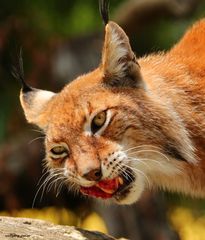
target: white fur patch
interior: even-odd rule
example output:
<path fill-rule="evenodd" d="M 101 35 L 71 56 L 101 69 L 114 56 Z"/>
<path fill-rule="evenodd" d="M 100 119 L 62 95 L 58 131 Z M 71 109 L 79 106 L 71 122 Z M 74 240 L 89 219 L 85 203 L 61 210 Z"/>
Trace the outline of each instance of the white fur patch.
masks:
<path fill-rule="evenodd" d="M 42 111 L 41 110 L 45 105 L 45 104 L 56 94 L 50 91 L 40 90 L 35 94 L 35 95 L 32 102 L 34 106 L 32 107 L 34 107 L 34 111 L 38 112 Z"/>
<path fill-rule="evenodd" d="M 43 90 L 36 90 L 26 93 L 22 93 L 21 91 L 20 97 L 21 103 L 25 113 L 25 115 L 28 121 L 32 123 L 36 124 L 36 120 L 39 116 L 41 114 L 42 110 L 48 102 L 55 94 L 54 92 Z"/>

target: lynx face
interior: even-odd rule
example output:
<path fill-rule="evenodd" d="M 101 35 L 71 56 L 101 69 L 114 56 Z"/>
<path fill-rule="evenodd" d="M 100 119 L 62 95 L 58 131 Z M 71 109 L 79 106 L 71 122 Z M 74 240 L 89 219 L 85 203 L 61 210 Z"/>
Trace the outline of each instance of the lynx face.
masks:
<path fill-rule="evenodd" d="M 101 85 L 93 88 L 93 85 L 82 88 L 82 91 L 72 94 L 75 87 L 75 81 L 69 87 L 64 89 L 58 96 L 54 97 L 51 111 L 49 115 L 50 120 L 47 126 L 46 135 L 47 164 L 50 169 L 62 169 L 62 173 L 71 184 L 75 184 L 76 189 L 80 190 L 82 193 L 96 197 L 100 197 L 104 199 L 113 199 L 119 202 L 124 202 L 128 203 L 132 202 L 138 198 L 142 191 L 147 177 L 145 173 L 135 167 L 142 163 L 135 158 L 135 152 L 140 149 L 143 153 L 143 148 L 135 148 L 136 144 L 132 135 L 141 124 L 136 115 L 135 105 L 133 101 L 130 97 L 123 96 L 124 92 L 116 91 L 115 93 Z M 87 82 L 94 75 L 95 78 L 96 72 L 83 76 L 82 81 Z M 62 102 L 61 106 L 53 102 Z M 138 131 L 138 138 L 143 134 Z M 102 77 L 99 73 L 99 80 L 102 81 Z M 129 192 L 137 192 L 134 196 Z"/>
<path fill-rule="evenodd" d="M 151 92 L 146 82 L 146 75 L 140 67 L 140 59 L 138 63 L 131 49 L 127 36 L 117 24 L 110 22 L 106 25 L 105 39 L 101 65 L 94 71 L 86 75 L 81 76 L 66 86 L 59 94 L 23 86 L 20 97 L 27 120 L 37 125 L 45 131 L 46 164 L 51 174 L 62 181 L 71 188 L 84 194 L 94 197 L 111 200 L 121 204 L 129 204 L 135 202 L 146 188 L 154 186 L 163 187 L 170 186 L 170 177 L 179 176 L 185 164 L 195 162 L 193 146 L 183 123 L 171 106 L 161 102 Z M 177 183 L 172 185 L 173 190 L 177 189 Z"/>

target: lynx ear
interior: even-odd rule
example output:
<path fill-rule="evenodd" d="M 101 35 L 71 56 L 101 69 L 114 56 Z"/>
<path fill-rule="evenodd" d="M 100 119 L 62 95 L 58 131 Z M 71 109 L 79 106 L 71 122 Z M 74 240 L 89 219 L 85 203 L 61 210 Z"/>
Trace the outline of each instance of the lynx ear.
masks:
<path fill-rule="evenodd" d="M 102 56 L 102 66 L 104 74 L 104 82 L 110 86 L 117 87 L 121 86 L 130 87 L 136 87 L 142 84 L 139 64 L 137 62 L 135 55 L 132 50 L 127 36 L 123 30 L 116 23 L 112 22 L 108 22 L 105 28 L 105 38 Z"/>
<path fill-rule="evenodd" d="M 29 122 L 37 125 L 41 128 L 45 128 L 46 124 L 47 124 L 47 120 L 44 115 L 44 114 L 46 111 L 48 104 L 48 103 L 55 95 L 55 93 L 48 91 L 32 88 L 28 91 L 24 91 L 22 88 L 20 95 L 20 98 L 21 104 L 23 108 L 26 118 L 28 121 Z"/>
<path fill-rule="evenodd" d="M 36 89 L 29 86 L 26 82 L 24 78 L 23 58 L 22 57 L 22 51 L 21 47 L 19 53 L 17 56 L 15 60 L 14 66 L 12 68 L 12 74 L 15 78 L 21 82 L 21 86 L 20 99 L 26 118 L 29 122 L 37 125 L 41 128 L 45 128 L 46 122 L 46 118 L 45 118 L 43 113 L 45 113 L 46 108 L 48 105 L 48 103 L 55 94 L 55 93 L 48 91 Z"/>

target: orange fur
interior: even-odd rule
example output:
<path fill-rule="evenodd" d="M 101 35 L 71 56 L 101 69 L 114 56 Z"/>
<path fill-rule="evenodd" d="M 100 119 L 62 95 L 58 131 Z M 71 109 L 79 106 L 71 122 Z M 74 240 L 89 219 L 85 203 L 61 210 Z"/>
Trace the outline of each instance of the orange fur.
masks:
<path fill-rule="evenodd" d="M 92 177 L 93 181 L 86 179 L 87 174 L 97 169 L 102 171 L 102 179 L 111 179 L 123 173 L 129 167 L 134 181 L 126 195 L 113 197 L 118 203 L 128 204 L 137 200 L 145 188 L 150 187 L 164 188 L 173 191 L 177 191 L 199 197 L 205 197 L 205 141 L 205 33 L 205 20 L 201 20 L 188 31 L 179 43 L 166 53 L 155 54 L 136 60 L 129 44 L 129 40 L 121 28 L 113 22 L 109 22 L 106 27 L 105 41 L 103 51 L 102 64 L 94 71 L 81 76 L 66 86 L 60 93 L 53 95 L 39 108 L 38 104 L 42 103 L 41 99 L 45 99 L 42 92 L 38 96 L 38 101 L 35 97 L 35 92 L 21 93 L 21 102 L 28 120 L 44 129 L 46 136 L 47 165 L 49 169 L 58 169 L 78 190 L 81 186 L 88 187 L 93 186 L 97 180 Z M 106 111 L 108 122 L 102 132 L 93 133 L 90 128 L 94 116 L 101 111 Z M 52 158 L 51 150 L 53 146 L 62 144 L 66 144 L 69 153 L 66 157 Z"/>

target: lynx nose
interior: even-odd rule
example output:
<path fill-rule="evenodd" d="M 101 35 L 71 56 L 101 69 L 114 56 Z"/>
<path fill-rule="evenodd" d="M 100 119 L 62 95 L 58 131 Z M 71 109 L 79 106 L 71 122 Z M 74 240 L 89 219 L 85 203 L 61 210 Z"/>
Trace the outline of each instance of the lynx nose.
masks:
<path fill-rule="evenodd" d="M 95 169 L 93 169 L 87 173 L 83 175 L 83 177 L 90 181 L 99 181 L 101 179 L 102 175 L 101 169 L 99 168 Z"/>

